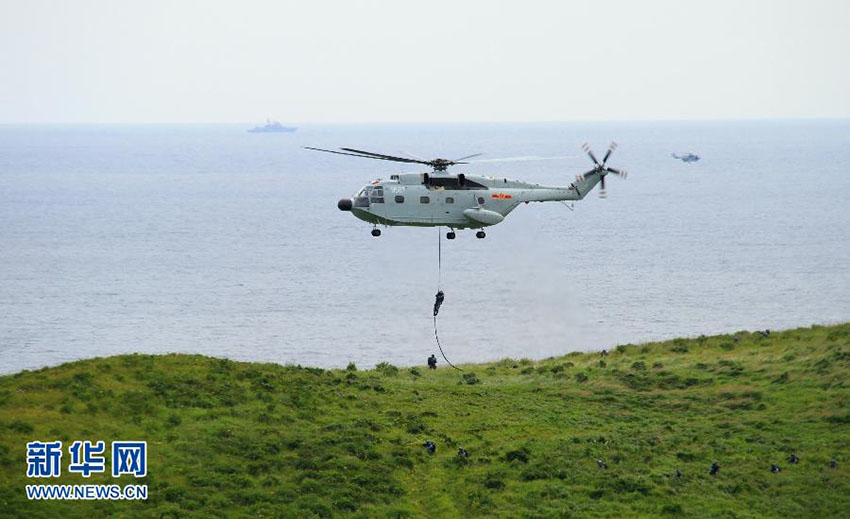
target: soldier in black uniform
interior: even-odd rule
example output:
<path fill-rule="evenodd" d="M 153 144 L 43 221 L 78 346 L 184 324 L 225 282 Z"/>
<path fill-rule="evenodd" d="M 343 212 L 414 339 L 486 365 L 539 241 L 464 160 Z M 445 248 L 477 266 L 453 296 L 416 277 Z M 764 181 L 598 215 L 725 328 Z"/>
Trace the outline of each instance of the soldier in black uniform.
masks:
<path fill-rule="evenodd" d="M 436 369 L 437 361 L 436 357 L 433 353 L 428 359 L 427 361 L 429 369 Z"/>
<path fill-rule="evenodd" d="M 798 464 L 800 460 L 796 455 L 797 454 L 791 454 L 788 459 L 789 462 L 793 464 Z"/>
<path fill-rule="evenodd" d="M 433 315 L 436 317 L 443 302 L 445 298 L 444 292 L 440 289 L 435 296 L 435 301 L 433 311 Z"/>

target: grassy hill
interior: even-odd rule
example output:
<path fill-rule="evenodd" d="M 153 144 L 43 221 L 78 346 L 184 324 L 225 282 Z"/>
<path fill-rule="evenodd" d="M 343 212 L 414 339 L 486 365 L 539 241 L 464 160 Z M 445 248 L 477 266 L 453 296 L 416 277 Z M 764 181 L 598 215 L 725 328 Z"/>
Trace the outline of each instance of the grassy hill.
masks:
<path fill-rule="evenodd" d="M 507 359 L 492 364 L 466 365 L 462 373 L 451 369 L 398 368 L 385 363 L 372 370 L 332 370 L 239 362 L 189 355 L 132 355 L 90 360 L 0 378 L 0 517 L 122 518 L 499 517 L 670 517 L 725 518 L 850 517 L 850 324 L 761 334 L 746 333 L 618 347 L 607 355 L 575 353 L 538 362 Z M 138 439 L 148 441 L 147 502 L 69 501 L 27 501 L 23 485 L 30 483 L 130 483 L 134 478 L 67 474 L 67 449 L 61 479 L 39 480 L 26 479 L 25 443 L 36 439 L 65 441 Z M 430 456 L 422 445 L 427 439 L 436 442 L 437 452 Z M 713 460 L 721 466 L 718 476 L 707 474 Z M 792 452 L 802 459 L 797 466 L 786 462 Z M 456 456 L 459 446 L 469 451 L 468 459 Z M 770 463 L 778 463 L 783 471 L 771 474 Z M 597 468 L 597 457 L 606 461 L 608 470 Z M 838 460 L 838 469 L 828 467 L 832 456 Z"/>

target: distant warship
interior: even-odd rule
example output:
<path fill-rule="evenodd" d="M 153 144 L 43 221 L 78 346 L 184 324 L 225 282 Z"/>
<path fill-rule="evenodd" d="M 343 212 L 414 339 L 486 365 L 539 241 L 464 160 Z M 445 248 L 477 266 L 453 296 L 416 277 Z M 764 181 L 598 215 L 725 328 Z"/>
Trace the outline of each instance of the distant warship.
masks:
<path fill-rule="evenodd" d="M 280 122 L 267 119 L 266 124 L 262 126 L 257 126 L 248 130 L 248 132 L 257 133 L 285 133 L 297 131 L 297 127 L 291 127 L 283 126 Z"/>

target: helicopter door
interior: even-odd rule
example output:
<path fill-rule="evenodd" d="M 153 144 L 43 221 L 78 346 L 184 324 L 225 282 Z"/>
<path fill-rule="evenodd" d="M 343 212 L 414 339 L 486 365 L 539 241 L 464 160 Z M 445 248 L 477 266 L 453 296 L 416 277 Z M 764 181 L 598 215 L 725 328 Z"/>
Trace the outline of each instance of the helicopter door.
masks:
<path fill-rule="evenodd" d="M 407 213 L 406 208 L 410 203 L 409 197 L 405 197 L 405 188 L 400 186 L 388 187 L 386 196 L 387 204 L 386 212 L 388 216 L 392 218 L 404 219 Z"/>
<path fill-rule="evenodd" d="M 442 210 L 440 216 L 443 218 L 451 218 L 457 211 L 456 207 L 457 199 L 453 191 L 446 192 L 446 196 L 441 197 L 441 208 Z"/>

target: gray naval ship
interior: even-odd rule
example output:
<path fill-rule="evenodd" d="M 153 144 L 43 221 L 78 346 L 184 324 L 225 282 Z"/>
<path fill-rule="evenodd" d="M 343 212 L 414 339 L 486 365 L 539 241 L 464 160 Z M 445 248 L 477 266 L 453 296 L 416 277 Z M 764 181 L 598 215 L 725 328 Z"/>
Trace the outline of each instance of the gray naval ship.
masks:
<path fill-rule="evenodd" d="M 287 133 L 296 131 L 298 127 L 292 127 L 284 126 L 278 121 L 274 121 L 267 118 L 266 124 L 262 126 L 257 126 L 248 130 L 248 132 L 255 133 Z"/>

